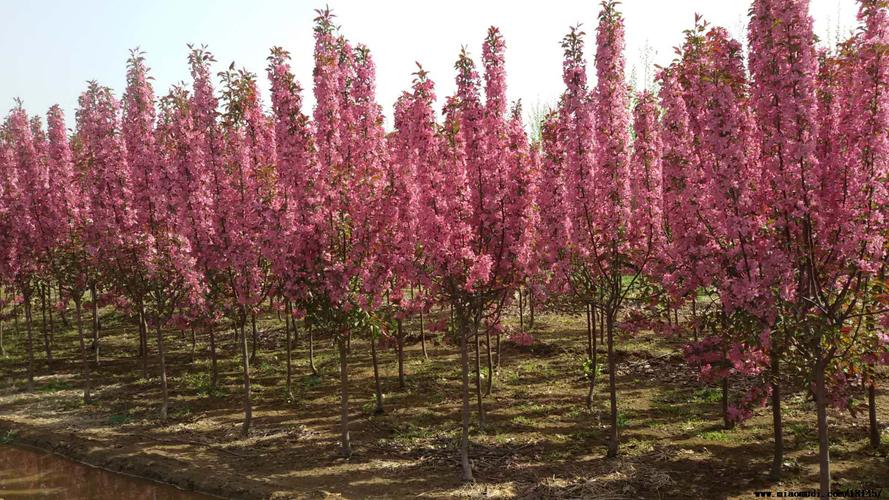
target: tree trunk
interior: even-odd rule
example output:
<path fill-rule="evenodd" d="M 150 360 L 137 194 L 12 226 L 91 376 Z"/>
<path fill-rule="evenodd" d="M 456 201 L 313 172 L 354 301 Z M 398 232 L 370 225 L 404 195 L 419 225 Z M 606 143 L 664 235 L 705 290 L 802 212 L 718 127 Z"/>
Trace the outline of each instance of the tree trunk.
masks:
<path fill-rule="evenodd" d="M 286 346 L 286 393 L 289 401 L 293 401 L 292 382 L 292 347 L 291 324 L 292 316 L 290 310 L 290 303 L 288 300 L 285 305 L 285 318 Z"/>
<path fill-rule="evenodd" d="M 606 315 L 604 309 L 599 315 L 599 332 L 600 334 L 599 339 L 600 343 L 604 344 L 606 339 Z"/>
<path fill-rule="evenodd" d="M 614 317 L 615 311 L 611 309 L 605 312 L 607 333 L 607 353 L 609 369 L 610 414 L 611 425 L 609 442 L 607 452 L 607 457 L 612 458 L 618 456 L 619 448 L 618 413 L 616 389 L 616 362 L 613 348 L 614 326 Z"/>
<path fill-rule="evenodd" d="M 258 340 L 258 333 L 256 325 L 256 316 L 254 312 L 251 312 L 250 317 L 251 321 L 252 337 L 252 342 L 250 359 L 250 363 L 252 364 L 256 363 L 257 356 Z"/>
<path fill-rule="evenodd" d="M 209 328 L 209 338 L 211 354 L 211 386 L 213 389 L 217 388 L 218 380 L 217 355 L 214 326 L 211 322 L 208 328 Z"/>
<path fill-rule="evenodd" d="M 318 373 L 314 360 L 314 345 L 313 336 L 314 328 L 308 328 L 309 338 L 309 366 L 311 371 L 313 375 L 317 375 Z"/>
<path fill-rule="evenodd" d="M 194 364 L 196 356 L 196 335 L 194 326 L 190 326 L 191 340 L 191 364 Z"/>
<path fill-rule="evenodd" d="M 597 347 L 596 324 L 596 316 L 594 307 L 590 304 L 587 304 L 588 354 L 590 361 L 589 385 L 587 399 L 587 408 L 592 409 L 593 398 L 595 387 L 595 380 L 597 372 Z"/>
<path fill-rule="evenodd" d="M 148 331 L 144 308 L 144 303 L 140 298 L 138 306 L 139 310 L 138 315 L 140 342 L 139 354 L 144 378 L 149 379 L 148 368 L 148 350 L 147 341 Z"/>
<path fill-rule="evenodd" d="M 348 353 L 347 338 L 341 338 L 338 343 L 340 358 L 341 407 L 341 453 L 346 458 L 351 457 L 352 452 L 349 429 L 349 394 L 348 361 Z"/>
<path fill-rule="evenodd" d="M 729 418 L 728 411 L 729 387 L 728 375 L 722 378 L 721 389 L 722 410 L 723 418 L 723 427 L 727 430 L 732 428 L 732 424 Z"/>
<path fill-rule="evenodd" d="M 533 329 L 535 321 L 534 296 L 533 291 L 529 288 L 528 295 L 529 317 L 528 325 L 529 329 Z"/>
<path fill-rule="evenodd" d="M 42 330 L 46 355 L 46 361 L 48 368 L 53 364 L 53 358 L 47 319 L 47 303 L 45 286 L 40 285 L 38 288 L 40 296 L 41 304 Z"/>
<path fill-rule="evenodd" d="M 831 484 L 830 475 L 829 445 L 826 409 L 826 400 L 825 377 L 826 362 L 822 360 L 820 354 L 815 366 L 815 383 L 816 387 L 815 391 L 818 439 L 819 443 L 819 470 L 821 497 L 823 500 L 829 498 Z"/>
<path fill-rule="evenodd" d="M 66 307 L 61 308 L 59 313 L 62 324 L 66 330 L 67 329 L 70 328 L 70 324 L 67 318 L 66 309 L 67 311 L 67 300 L 65 303 Z M 59 282 L 58 291 L 58 295 L 61 300 L 62 297 L 62 286 Z"/>
<path fill-rule="evenodd" d="M 774 441 L 774 450 L 772 466 L 770 476 L 773 481 L 780 480 L 782 473 L 784 449 L 783 436 L 783 429 L 781 407 L 780 372 L 780 357 L 775 346 L 772 346 L 771 356 L 772 374 L 772 380 L 771 384 L 772 392 L 772 409 Z"/>
<path fill-rule="evenodd" d="M 496 335 L 496 357 L 494 367 L 495 371 L 499 371 L 501 363 L 501 329 L 498 328 Z"/>
<path fill-rule="evenodd" d="M 50 346 L 54 346 L 55 325 L 54 321 L 53 312 L 54 304 L 52 300 L 52 287 L 48 286 L 46 287 L 47 293 L 48 310 L 49 330 L 49 340 Z"/>
<path fill-rule="evenodd" d="M 406 386 L 405 382 L 404 361 L 404 335 L 402 322 L 401 318 L 396 320 L 397 332 L 397 347 L 399 387 L 400 390 L 404 390 Z"/>
<path fill-rule="evenodd" d="M 0 356 L 5 357 L 6 353 L 4 342 L 4 336 L 2 319 L 4 306 L 3 302 L 2 293 L 2 287 L 0 287 Z"/>
<path fill-rule="evenodd" d="M 156 335 L 157 339 L 159 360 L 162 395 L 161 420 L 165 422 L 168 416 L 168 390 L 166 370 L 165 350 L 164 345 L 160 318 L 157 318 Z"/>
<path fill-rule="evenodd" d="M 34 390 L 34 368 L 33 345 L 32 319 L 31 308 L 31 300 L 30 293 L 24 294 L 24 305 L 27 339 L 28 374 L 27 388 L 30 392 Z"/>
<path fill-rule="evenodd" d="M 91 380 L 88 357 L 82 322 L 81 300 L 79 297 L 75 299 L 75 308 L 78 334 L 81 354 L 81 371 L 84 382 L 84 391 L 83 396 L 85 405 L 91 403 Z"/>
<path fill-rule="evenodd" d="M 494 372 L 494 368 L 491 337 L 490 332 L 490 328 L 485 328 L 486 340 L 486 353 L 487 357 L 486 361 L 488 370 L 488 375 L 487 384 L 485 392 L 485 397 L 491 394 L 493 388 Z"/>
<path fill-rule="evenodd" d="M 870 447 L 875 449 L 879 447 L 881 443 L 881 438 L 878 420 L 877 420 L 875 395 L 876 391 L 876 382 L 872 376 L 871 382 L 868 386 L 868 402 L 869 424 L 869 441 Z"/>
<path fill-rule="evenodd" d="M 524 331 L 524 313 L 523 294 L 521 288 L 519 288 L 518 293 L 518 303 L 519 315 L 520 327 L 519 331 L 521 332 Z"/>
<path fill-rule="evenodd" d="M 250 432 L 252 421 L 252 409 L 250 380 L 249 361 L 247 341 L 245 329 L 246 317 L 246 311 L 242 310 L 240 325 L 240 344 L 243 369 L 244 409 L 245 418 L 242 430 L 242 436 L 248 436 Z"/>
<path fill-rule="evenodd" d="M 470 409 L 469 394 L 469 361 L 467 340 L 468 334 L 468 327 L 466 315 L 464 311 L 460 310 L 458 324 L 461 358 L 462 400 L 462 423 L 460 449 L 460 460 L 462 468 L 462 479 L 466 482 L 470 482 L 474 481 L 471 465 L 468 456 L 469 432 Z"/>
<path fill-rule="evenodd" d="M 479 422 L 479 428 L 483 430 L 485 426 L 485 416 L 481 385 L 481 367 L 480 344 L 480 336 L 478 330 L 477 323 L 474 321 L 473 326 L 475 341 L 475 387 L 477 402 L 477 406 Z"/>
<path fill-rule="evenodd" d="M 419 325 L 420 331 L 422 352 L 424 357 L 427 361 L 429 358 L 426 345 L 426 338 L 424 326 L 424 316 L 422 311 L 420 311 L 419 316 Z"/>
<path fill-rule="evenodd" d="M 99 362 L 99 319 L 98 315 L 97 292 L 95 282 L 90 285 L 92 317 L 92 330 L 93 338 L 92 347 L 94 355 L 94 361 L 98 366 Z"/>
<path fill-rule="evenodd" d="M 375 414 L 379 415 L 384 413 L 384 409 L 382 399 L 381 380 L 380 380 L 378 364 L 378 357 L 376 347 L 376 339 L 372 332 L 371 335 L 371 349 L 375 389 Z"/>

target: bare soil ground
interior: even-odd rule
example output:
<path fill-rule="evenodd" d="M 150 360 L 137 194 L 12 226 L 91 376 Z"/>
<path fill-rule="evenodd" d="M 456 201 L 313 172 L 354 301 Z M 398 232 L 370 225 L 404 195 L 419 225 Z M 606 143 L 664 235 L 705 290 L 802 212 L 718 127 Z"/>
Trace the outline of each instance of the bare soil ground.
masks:
<path fill-rule="evenodd" d="M 618 340 L 618 383 L 622 445 L 620 459 L 604 459 L 607 436 L 607 376 L 601 376 L 592 411 L 585 408 L 586 386 L 581 370 L 585 349 L 585 319 L 557 314 L 539 316 L 532 332 L 538 342 L 528 348 L 505 344 L 492 395 L 486 398 L 487 426 L 473 429 L 471 450 L 477 483 L 460 483 L 456 451 L 460 418 L 459 352 L 438 338 L 425 361 L 416 341 L 406 351 L 407 388 L 399 392 L 394 352 L 381 352 L 386 414 L 373 416 L 373 377 L 368 343 L 355 338 L 351 358 L 352 433 L 354 454 L 348 461 L 338 456 L 338 360 L 328 338 L 317 340 L 317 377 L 307 370 L 307 345 L 302 338 L 295 353 L 294 401 L 285 397 L 282 323 L 272 316 L 262 318 L 258 362 L 253 366 L 255 432 L 248 438 L 239 437 L 242 415 L 240 365 L 232 331 L 221 332 L 221 387 L 211 390 L 206 339 L 199 336 L 197 358 L 191 359 L 189 337 L 173 330 L 167 334 L 172 416 L 166 424 L 159 422 L 159 384 L 153 338 L 148 380 L 142 377 L 134 327 L 109 313 L 105 315 L 93 404 L 82 404 L 76 335 L 70 328 L 55 332 L 55 363 L 48 369 L 43 356 L 40 330 L 34 336 L 39 371 L 34 392 L 24 392 L 25 371 L 23 335 L 5 325 L 8 356 L 0 360 L 0 441 L 37 445 L 81 461 L 225 497 L 250 498 L 703 498 L 753 498 L 756 490 L 798 490 L 817 487 L 817 447 L 813 405 L 802 392 L 785 397 L 786 471 L 784 482 L 774 485 L 767 478 L 772 450 L 770 410 L 766 409 L 734 430 L 722 430 L 718 389 L 701 385 L 679 356 L 678 342 L 646 334 Z M 830 413 L 834 483 L 851 488 L 886 487 L 882 495 L 889 497 L 889 435 L 884 424 L 882 448 L 868 449 L 866 411 L 854 418 L 844 413 Z M 889 396 L 882 390 L 878 395 L 879 421 L 889 423 Z"/>

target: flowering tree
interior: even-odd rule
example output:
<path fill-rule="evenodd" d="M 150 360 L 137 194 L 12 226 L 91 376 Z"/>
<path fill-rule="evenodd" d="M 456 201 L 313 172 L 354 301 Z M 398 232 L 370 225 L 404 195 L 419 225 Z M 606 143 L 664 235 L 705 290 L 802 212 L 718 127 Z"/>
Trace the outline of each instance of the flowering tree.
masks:
<path fill-rule="evenodd" d="M 73 157 L 67 135 L 63 111 L 57 106 L 52 106 L 47 114 L 48 134 L 48 146 L 47 155 L 54 200 L 52 217 L 57 223 L 56 229 L 59 240 L 54 253 L 54 272 L 59 282 L 60 292 L 66 300 L 70 298 L 74 303 L 81 358 L 81 368 L 84 381 L 84 401 L 88 404 L 91 400 L 91 377 L 87 346 L 84 334 L 82 313 L 83 297 L 93 277 L 94 269 L 89 265 L 90 261 L 83 244 L 84 231 L 87 223 L 86 219 L 87 211 L 81 189 L 82 183 L 78 181 L 77 174 L 74 170 Z"/>
<path fill-rule="evenodd" d="M 502 302 L 504 296 L 517 282 L 527 258 L 530 230 L 530 199 L 526 196 L 530 169 L 520 161 L 508 161 L 509 157 L 489 148 L 509 137 L 498 133 L 505 130 L 505 80 L 502 72 L 504 43 L 498 30 L 492 27 L 485 42 L 486 104 L 481 103 L 479 77 L 473 62 L 464 51 L 455 65 L 458 73 L 456 94 L 448 99 L 445 109 L 445 122 L 440 136 L 436 137 L 434 117 L 431 107 L 434 96 L 431 83 L 424 76 L 416 80 L 414 86 L 414 107 L 409 116 L 415 139 L 412 146 L 423 160 L 416 172 L 416 187 L 418 195 L 418 236 L 422 251 L 423 272 L 435 291 L 452 305 L 456 319 L 456 332 L 460 346 L 463 390 L 463 428 L 460 449 L 464 480 L 473 480 L 468 456 L 469 402 L 469 368 L 468 341 L 475 337 L 477 342 L 483 314 L 491 304 Z"/>
<path fill-rule="evenodd" d="M 885 126 L 861 135 L 854 128 L 840 140 L 864 141 L 853 148 L 834 150 L 842 162 L 818 155 L 818 116 L 817 85 L 818 63 L 806 0 L 781 3 L 759 0 L 754 3 L 750 26 L 750 67 L 753 80 L 753 102 L 762 136 L 763 183 L 772 202 L 769 216 L 774 220 L 771 234 L 778 257 L 771 263 L 782 328 L 810 375 L 816 399 L 822 496 L 830 490 L 826 374 L 836 359 L 841 358 L 857 340 L 848 323 L 884 257 L 884 232 L 875 229 L 884 224 L 885 190 L 885 162 L 880 160 L 882 146 L 868 147 L 875 139 L 878 146 L 885 141 Z M 867 87 L 871 106 L 858 108 L 856 116 L 869 118 L 853 120 L 852 126 L 863 122 L 878 123 L 885 118 L 885 106 L 880 104 L 885 86 L 885 63 L 876 71 L 860 73 L 874 78 Z M 864 2 L 862 12 L 867 31 L 876 36 L 885 27 L 885 5 Z"/>
<path fill-rule="evenodd" d="M 660 218 L 660 209 L 638 206 L 634 217 L 629 181 L 630 175 L 628 93 L 624 80 L 624 31 L 622 15 L 617 11 L 617 2 L 607 1 L 602 3 L 597 32 L 596 66 L 598 81 L 595 95 L 597 155 L 594 176 L 594 205 L 589 232 L 592 245 L 590 251 L 593 255 L 596 287 L 600 295 L 600 307 L 605 318 L 609 372 L 611 431 L 607 454 L 611 457 L 618 455 L 619 438 L 617 418 L 616 371 L 613 343 L 617 315 L 627 295 L 650 263 L 657 242 L 651 230 L 645 238 L 631 237 L 631 221 L 635 221 L 637 228 L 648 214 Z M 644 222 L 643 227 L 659 227 L 661 223 L 659 219 Z M 659 188 L 655 183 L 641 184 L 644 189 Z M 658 196 L 644 195 L 647 199 L 658 200 Z M 652 171 L 653 176 L 661 174 Z"/>

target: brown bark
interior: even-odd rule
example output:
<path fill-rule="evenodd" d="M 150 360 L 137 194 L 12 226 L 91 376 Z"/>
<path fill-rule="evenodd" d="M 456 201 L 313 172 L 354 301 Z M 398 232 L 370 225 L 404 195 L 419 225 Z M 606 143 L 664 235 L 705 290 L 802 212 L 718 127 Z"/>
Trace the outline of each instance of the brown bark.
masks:
<path fill-rule="evenodd" d="M 81 297 L 75 298 L 75 309 L 77 326 L 81 355 L 81 371 L 84 382 L 84 391 L 83 396 L 85 405 L 91 403 L 91 379 L 88 356 L 82 322 Z"/>
<path fill-rule="evenodd" d="M 399 385 L 398 386 L 400 390 L 404 390 L 406 386 L 405 380 L 404 363 L 404 335 L 402 322 L 401 318 L 396 320 L 397 332 L 397 356 Z"/>
<path fill-rule="evenodd" d="M 879 448 L 881 441 L 880 431 L 876 411 L 876 383 L 873 379 L 868 386 L 868 402 L 869 424 L 869 443 L 871 448 Z"/>
<path fill-rule="evenodd" d="M 90 285 L 92 317 L 92 329 L 93 339 L 92 346 L 94 357 L 94 361 L 98 366 L 100 357 L 99 346 L 99 319 L 98 315 L 97 292 L 95 282 Z"/>
<path fill-rule="evenodd" d="M 474 481 L 471 464 L 468 457 L 469 429 L 470 412 L 469 391 L 469 363 L 467 339 L 468 335 L 468 322 L 466 316 L 465 311 L 458 311 L 458 332 L 460 344 L 461 360 L 462 404 L 462 420 L 460 450 L 460 460 L 462 468 L 462 479 L 466 482 L 470 482 Z M 458 307 L 458 310 L 463 308 Z"/>
<path fill-rule="evenodd" d="M 47 306 L 46 287 L 41 285 L 38 289 L 40 296 L 41 305 L 42 327 L 47 366 L 51 366 L 53 362 L 53 358 L 50 337 L 47 320 Z"/>
<path fill-rule="evenodd" d="M 384 413 L 384 409 L 382 399 L 383 397 L 381 387 L 381 383 L 378 365 L 378 356 L 376 348 L 376 339 L 372 332 L 371 334 L 371 349 L 375 389 L 375 414 L 379 415 Z"/>
<path fill-rule="evenodd" d="M 485 393 L 485 397 L 491 394 L 493 388 L 494 374 L 494 367 L 492 349 L 492 344 L 490 332 L 490 328 L 485 327 L 486 341 L 486 360 L 488 371 L 488 377 Z"/>
<path fill-rule="evenodd" d="M 246 311 L 242 310 L 239 327 L 240 331 L 240 344 L 243 369 L 243 383 L 244 411 L 245 417 L 242 429 L 242 435 L 245 436 L 249 435 L 252 423 L 252 408 L 249 363 L 247 340 L 245 329 L 246 317 Z"/>
<path fill-rule="evenodd" d="M 255 313 L 251 312 L 250 317 L 251 321 L 252 339 L 251 351 L 250 360 L 251 364 L 256 363 L 257 355 L 258 343 L 258 333 L 256 325 L 256 317 Z"/>
<path fill-rule="evenodd" d="M 429 358 L 426 345 L 426 338 L 424 324 L 424 316 L 422 311 L 420 311 L 419 316 L 419 325 L 420 331 L 422 352 L 424 357 L 427 361 Z"/>
<path fill-rule="evenodd" d="M 286 354 L 286 391 L 288 399 L 292 401 L 293 400 L 292 383 L 292 346 L 291 323 L 292 317 L 289 299 L 285 305 L 285 312 Z"/>
<path fill-rule="evenodd" d="M 348 352 L 347 339 L 341 338 L 338 343 L 340 358 L 341 407 L 341 452 L 344 457 L 349 458 L 352 452 L 349 429 L 349 397 L 348 358 Z"/>
<path fill-rule="evenodd" d="M 607 457 L 612 458 L 617 456 L 619 452 L 618 408 L 617 407 L 616 382 L 616 361 L 613 348 L 614 332 L 614 310 L 605 311 L 607 333 L 607 354 L 609 369 L 610 414 L 611 424 L 609 442 L 607 452 Z"/>
<path fill-rule="evenodd" d="M 148 333 L 147 331 L 147 327 L 143 302 L 140 299 L 138 307 L 138 315 L 139 339 L 140 343 L 139 354 L 144 378 L 148 379 L 147 355 L 148 357 L 147 338 Z"/>
<path fill-rule="evenodd" d="M 815 364 L 815 390 L 817 425 L 817 430 L 819 446 L 819 469 L 820 487 L 821 499 L 828 499 L 831 485 L 828 428 L 826 406 L 825 371 L 826 365 L 819 353 L 819 358 Z"/>
<path fill-rule="evenodd" d="M 165 351 L 160 319 L 157 320 L 156 333 L 160 368 L 160 372 L 162 395 L 161 420 L 166 422 L 168 415 L 168 389 L 166 369 Z"/>
<path fill-rule="evenodd" d="M 780 366 L 780 357 L 778 351 L 773 347 L 771 353 L 772 379 L 771 383 L 772 393 L 772 407 L 773 425 L 774 443 L 772 467 L 770 475 L 771 479 L 775 481 L 780 480 L 782 473 L 784 449 L 783 436 L 783 429 L 781 407 Z"/>
<path fill-rule="evenodd" d="M 318 374 L 316 366 L 314 360 L 314 344 L 313 335 L 314 331 L 312 327 L 308 328 L 309 340 L 309 366 L 311 371 L 314 376 Z"/>
<path fill-rule="evenodd" d="M 34 368 L 33 345 L 32 319 L 31 308 L 31 300 L 30 293 L 24 293 L 24 307 L 27 338 L 27 353 L 28 361 L 27 384 L 27 388 L 30 392 L 34 390 Z"/>
<path fill-rule="evenodd" d="M 209 330 L 209 338 L 211 354 L 211 387 L 215 389 L 217 387 L 218 381 L 217 354 L 214 327 L 211 323 L 208 328 Z"/>
<path fill-rule="evenodd" d="M 485 425 L 485 415 L 483 403 L 483 399 L 481 385 L 481 367 L 480 344 L 480 336 L 478 331 L 477 322 L 474 323 L 475 351 L 475 386 L 479 424 L 479 429 L 484 429 Z"/>

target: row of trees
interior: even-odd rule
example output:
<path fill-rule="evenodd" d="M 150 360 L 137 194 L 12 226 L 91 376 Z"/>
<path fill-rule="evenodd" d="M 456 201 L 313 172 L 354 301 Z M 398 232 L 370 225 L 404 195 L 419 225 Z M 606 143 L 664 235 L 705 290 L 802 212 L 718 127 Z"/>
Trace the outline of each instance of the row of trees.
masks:
<path fill-rule="evenodd" d="M 123 99 L 93 81 L 80 97 L 75 130 L 69 136 L 60 107 L 50 108 L 44 125 L 18 105 L 8 114 L 0 138 L 0 276 L 24 310 L 29 388 L 34 384 L 33 304 L 57 292 L 63 309 L 73 302 L 87 402 L 99 353 L 98 304 L 109 302 L 136 322 L 143 371 L 152 335 L 159 357 L 163 420 L 168 408 L 164 329 L 173 324 L 207 334 L 214 386 L 217 382 L 216 331 L 235 328 L 243 371 L 244 433 L 251 427 L 249 325 L 256 339 L 256 314 L 267 299 L 286 312 L 287 388 L 291 378 L 291 338 L 297 327 L 334 336 L 340 357 L 342 452 L 350 455 L 348 361 L 354 335 L 368 338 L 374 361 L 380 336 L 394 335 L 402 367 L 405 319 L 438 304 L 450 311 L 450 331 L 460 350 L 463 401 L 460 455 L 465 480 L 473 479 L 469 456 L 471 350 L 480 425 L 484 423 L 481 370 L 483 344 L 492 369 L 492 332 L 500 332 L 502 311 L 514 301 L 566 297 L 588 316 L 589 404 L 595 384 L 599 332 L 606 344 L 611 427 L 607 456 L 619 454 L 614 335 L 644 327 L 670 334 L 680 330 L 680 309 L 694 338 L 685 354 L 706 380 L 722 383 L 724 423 L 732 426 L 770 399 L 774 420 L 774 477 L 780 476 L 782 459 L 781 393 L 788 379 L 810 382 L 817 410 L 823 492 L 829 491 L 827 404 L 848 405 L 856 383 L 869 389 L 873 440 L 880 440 L 874 410 L 875 367 L 888 360 L 886 279 L 889 200 L 889 17 L 885 0 L 860 0 L 860 29 L 836 48 L 817 49 L 807 0 L 754 0 L 750 15 L 748 53 L 724 30 L 697 19 L 671 65 L 658 69 L 658 92 L 635 92 L 625 84 L 624 25 L 615 1 L 603 1 L 596 31 L 595 86 L 588 82 L 583 31 L 577 26 L 562 40 L 564 93 L 529 141 L 518 102 L 509 110 L 504 65 L 505 41 L 493 27 L 483 43 L 481 73 L 465 50 L 456 61 L 456 93 L 446 99 L 439 120 L 434 84 L 421 66 L 394 107 L 394 130 L 384 131 L 382 109 L 375 101 L 375 66 L 369 50 L 344 38 L 325 9 L 316 17 L 313 84 L 316 107 L 307 115 L 285 49 L 272 48 L 268 68 L 272 110 L 264 110 L 254 74 L 232 67 L 220 73 L 222 91 L 213 89 L 212 56 L 205 48 L 190 48 L 191 89 L 179 85 L 157 98 L 142 53 L 132 52 Z M 750 390 L 731 402 L 728 378 L 744 378 Z M 82 322 L 87 305 L 92 314 L 91 341 Z M 377 408 L 383 410 L 377 377 Z"/>

